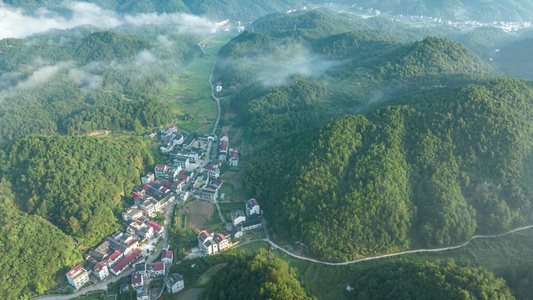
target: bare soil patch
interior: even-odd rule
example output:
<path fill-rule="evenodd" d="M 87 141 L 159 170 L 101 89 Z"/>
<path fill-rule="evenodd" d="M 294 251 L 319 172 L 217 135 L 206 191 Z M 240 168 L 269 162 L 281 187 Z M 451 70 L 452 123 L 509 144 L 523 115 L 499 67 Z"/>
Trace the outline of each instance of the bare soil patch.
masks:
<path fill-rule="evenodd" d="M 242 128 L 239 128 L 237 132 L 235 134 L 231 142 L 232 143 L 234 144 L 238 142 L 242 134 L 243 133 Z"/>
<path fill-rule="evenodd" d="M 223 133 L 228 133 L 231 127 L 232 127 L 231 123 L 230 125 L 223 126 L 221 130 L 222 130 Z"/>
<path fill-rule="evenodd" d="M 193 200 L 186 204 L 178 211 L 178 215 L 180 215 L 180 218 L 183 219 L 183 215 L 187 215 L 187 223 L 185 228 L 190 229 L 195 229 L 203 227 L 206 221 L 212 219 L 215 213 L 214 204 L 205 201 L 197 200 Z"/>
<path fill-rule="evenodd" d="M 230 109 L 226 109 L 225 115 L 225 119 L 228 120 L 228 119 L 236 117 L 238 115 L 235 111 L 235 110 Z"/>

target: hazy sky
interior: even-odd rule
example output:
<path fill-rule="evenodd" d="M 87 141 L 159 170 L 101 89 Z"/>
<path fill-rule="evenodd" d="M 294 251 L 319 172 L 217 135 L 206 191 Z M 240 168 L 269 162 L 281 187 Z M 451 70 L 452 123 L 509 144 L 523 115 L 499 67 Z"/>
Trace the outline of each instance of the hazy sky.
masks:
<path fill-rule="evenodd" d="M 72 16 L 67 18 L 43 8 L 37 10 L 34 15 L 25 15 L 21 9 L 10 7 L 0 4 L 0 39 L 7 38 L 23 38 L 33 34 L 45 31 L 51 29 L 66 29 L 82 25 L 91 24 L 98 27 L 107 29 L 123 25 L 141 26 L 142 25 L 166 25 L 175 26 L 175 33 L 208 33 L 213 24 L 208 19 L 192 15 L 180 13 L 166 14 L 157 14 L 155 13 L 121 16 L 110 10 L 103 9 L 96 5 L 91 3 L 79 2 L 73 2 L 62 5 L 68 10 L 72 12 Z"/>

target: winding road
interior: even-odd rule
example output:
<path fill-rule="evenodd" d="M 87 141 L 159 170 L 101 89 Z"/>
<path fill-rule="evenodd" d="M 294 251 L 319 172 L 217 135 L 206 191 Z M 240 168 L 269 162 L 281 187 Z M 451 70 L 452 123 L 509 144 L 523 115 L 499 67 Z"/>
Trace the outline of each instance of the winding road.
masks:
<path fill-rule="evenodd" d="M 427 252 L 438 252 L 456 249 L 464 247 L 468 245 L 471 241 L 475 239 L 486 238 L 493 238 L 502 237 L 516 232 L 525 230 L 533 228 L 533 224 L 528 226 L 520 227 L 501 234 L 493 235 L 477 235 L 473 236 L 465 242 L 458 245 L 440 248 L 429 249 L 425 249 L 409 250 L 401 252 L 380 255 L 378 256 L 368 257 L 350 261 L 335 263 L 322 261 L 298 255 L 290 252 L 271 241 L 268 235 L 268 232 L 265 226 L 265 233 L 267 234 L 267 238 L 260 240 L 255 241 L 263 241 L 267 242 L 273 246 L 274 248 L 278 249 L 291 256 L 298 259 L 310 261 L 316 263 L 335 266 L 352 264 L 366 261 L 390 257 L 408 254 Z M 266 219 L 263 224 L 266 225 Z"/>

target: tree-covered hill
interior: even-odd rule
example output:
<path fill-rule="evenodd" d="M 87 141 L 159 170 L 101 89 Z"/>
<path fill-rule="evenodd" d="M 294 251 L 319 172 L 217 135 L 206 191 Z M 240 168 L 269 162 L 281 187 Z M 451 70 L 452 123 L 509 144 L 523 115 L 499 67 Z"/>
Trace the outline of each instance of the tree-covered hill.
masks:
<path fill-rule="evenodd" d="M 115 11 L 119 13 L 135 15 L 145 13 L 190 13 L 205 16 L 215 20 L 220 20 L 229 18 L 233 20 L 252 21 L 264 15 L 276 12 L 283 12 L 294 9 L 300 9 L 306 6 L 307 1 L 299 0 L 271 0 L 257 1 L 235 0 L 218 1 L 198 0 L 149 0 L 145 1 L 125 0 L 110 1 L 100 0 L 89 0 L 84 2 L 94 3 L 102 8 Z M 12 6 L 21 8 L 29 12 L 33 12 L 42 7 L 60 11 L 64 1 L 60 0 L 5 0 L 4 3 Z"/>
<path fill-rule="evenodd" d="M 172 75 L 178 72 L 196 43 L 191 36 L 167 35 L 163 41 L 154 37 L 143 37 L 135 35 L 124 35 L 106 31 L 85 35 L 73 35 L 66 37 L 60 42 L 42 38 L 26 39 L 5 39 L 0 41 L 0 96 L 3 100 L 0 104 L 0 142 L 29 134 L 83 134 L 96 130 L 113 130 L 142 131 L 146 128 L 156 127 L 171 122 L 171 112 L 166 105 L 156 100 L 153 95 L 160 93 L 164 90 Z"/>
<path fill-rule="evenodd" d="M 476 232 L 496 232 L 512 228 L 532 219 L 531 202 L 533 177 L 530 171 L 533 153 L 532 128 L 529 117 L 533 112 L 533 88 L 529 82 L 500 79 L 463 87 L 429 89 L 403 97 L 392 105 L 364 115 L 349 116 L 314 129 L 283 138 L 254 158 L 248 170 L 247 184 L 251 192 L 265 208 L 271 230 L 278 239 L 303 242 L 312 254 L 328 260 L 345 260 L 373 254 L 399 251 L 414 247 L 435 247 L 463 242 Z"/>
<path fill-rule="evenodd" d="M 8 300 L 25 299 L 33 296 L 37 293 L 41 294 L 48 288 L 55 284 L 56 275 L 80 261 L 81 257 L 74 249 L 72 238 L 64 233 L 41 216 L 28 214 L 21 211 L 13 204 L 15 197 L 10 190 L 11 184 L 3 178 L 0 183 L 0 248 L 2 252 L 0 259 L 0 266 L 2 270 L 0 274 L 0 298 Z"/>
<path fill-rule="evenodd" d="M 290 267 L 288 262 L 269 254 L 262 248 L 257 255 L 253 258 L 241 256 L 235 259 L 224 268 L 220 270 L 211 284 L 203 294 L 203 299 L 270 299 L 274 300 L 291 299 L 317 299 L 307 295 L 305 291 L 301 286 L 296 273 L 295 269 Z"/>
<path fill-rule="evenodd" d="M 298 14 L 289 14 L 277 13 L 265 16 L 255 21 L 252 25 L 255 31 L 268 35 L 277 37 L 298 36 L 302 36 L 308 38 L 319 38 L 352 30 L 362 28 L 367 28 L 370 26 L 364 24 L 364 20 L 354 15 L 350 18 L 316 10 Z"/>
<path fill-rule="evenodd" d="M 92 245 L 118 228 L 117 217 L 122 210 L 121 197 L 137 184 L 141 173 L 145 171 L 146 166 L 153 164 L 153 158 L 138 141 L 115 141 L 84 137 L 45 137 L 29 136 L 9 143 L 2 153 L 0 175 L 11 182 L 14 195 L 13 203 L 21 210 L 31 215 L 40 216 L 56 226 L 65 233 L 77 239 L 82 245 Z"/>
<path fill-rule="evenodd" d="M 357 271 L 352 272 L 353 277 L 350 284 L 353 289 L 350 293 L 353 299 L 514 299 L 504 280 L 500 278 L 495 278 L 494 274 L 482 268 L 466 267 L 457 266 L 452 260 L 446 263 L 440 261 L 420 263 L 401 259 L 365 267 L 356 267 Z"/>
<path fill-rule="evenodd" d="M 497 51 L 492 51 L 493 63 L 498 69 L 513 77 L 518 77 L 530 80 L 533 80 L 533 61 L 530 59 L 533 55 L 533 38 L 524 38 L 526 39 L 519 40 L 503 47 Z"/>

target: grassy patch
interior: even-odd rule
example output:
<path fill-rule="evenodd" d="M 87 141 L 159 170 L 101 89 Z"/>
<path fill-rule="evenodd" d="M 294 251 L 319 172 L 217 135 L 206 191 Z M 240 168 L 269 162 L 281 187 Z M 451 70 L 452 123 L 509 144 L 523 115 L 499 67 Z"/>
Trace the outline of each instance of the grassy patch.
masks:
<path fill-rule="evenodd" d="M 223 264 L 218 264 L 214 266 L 207 271 L 198 278 L 197 285 L 199 286 L 203 286 L 210 282 L 210 281 L 213 277 L 220 269 L 224 268 L 227 264 L 228 263 L 221 263 Z"/>

